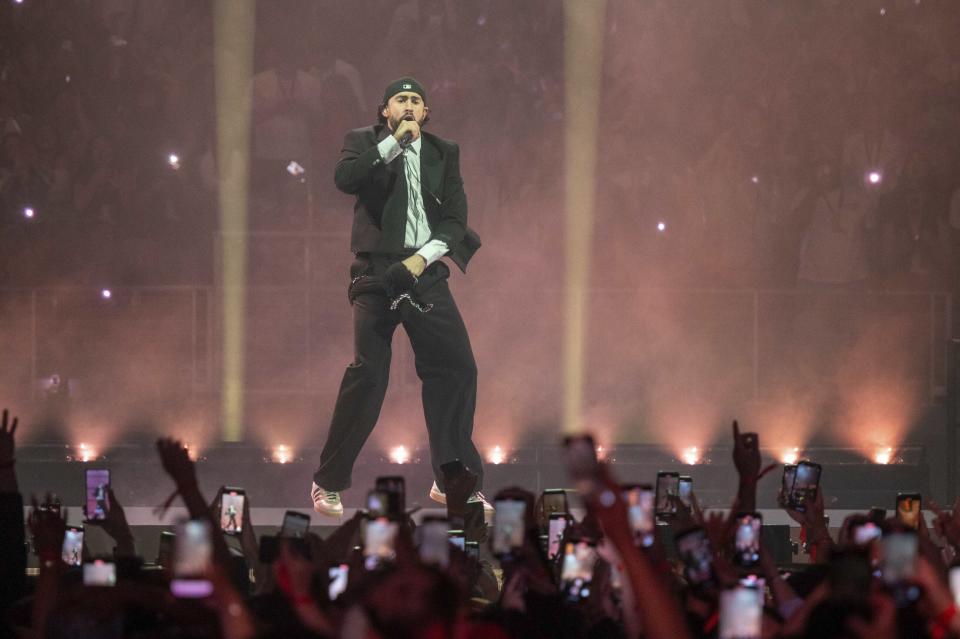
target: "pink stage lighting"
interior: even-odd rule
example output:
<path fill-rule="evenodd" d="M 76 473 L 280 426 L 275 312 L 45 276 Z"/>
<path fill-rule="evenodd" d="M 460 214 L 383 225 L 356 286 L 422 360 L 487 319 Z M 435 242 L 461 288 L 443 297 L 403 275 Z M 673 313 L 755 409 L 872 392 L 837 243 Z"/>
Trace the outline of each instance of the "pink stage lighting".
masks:
<path fill-rule="evenodd" d="M 409 462 L 411 457 L 409 450 L 405 446 L 401 445 L 395 447 L 390 450 L 389 457 L 391 462 L 397 464 L 405 464 Z"/>
<path fill-rule="evenodd" d="M 272 452 L 272 458 L 275 463 L 284 464 L 291 462 L 293 458 L 292 449 L 286 445 L 277 445 Z"/>
<path fill-rule="evenodd" d="M 688 465 L 697 465 L 701 460 L 701 452 L 697 446 L 692 446 L 684 449 L 681 454 L 682 462 Z"/>

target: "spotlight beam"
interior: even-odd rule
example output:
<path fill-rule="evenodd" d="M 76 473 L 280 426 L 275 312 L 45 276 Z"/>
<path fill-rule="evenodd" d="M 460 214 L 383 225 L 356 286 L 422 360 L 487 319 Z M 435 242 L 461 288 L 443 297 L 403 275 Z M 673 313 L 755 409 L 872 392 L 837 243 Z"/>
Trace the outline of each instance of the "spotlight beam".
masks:
<path fill-rule="evenodd" d="M 221 423 L 223 441 L 239 441 L 243 439 L 245 327 L 247 247 L 246 243 L 251 107 L 250 85 L 252 80 L 256 0 L 215 0 L 214 12 L 217 160 L 219 175 L 219 215 L 221 232 L 222 358 Z"/>
<path fill-rule="evenodd" d="M 563 428 L 565 432 L 582 431 L 586 315 L 592 236 L 600 97 L 600 79 L 602 74 L 603 40 L 606 0 L 564 0 L 565 29 L 565 267 L 563 361 L 564 381 Z"/>

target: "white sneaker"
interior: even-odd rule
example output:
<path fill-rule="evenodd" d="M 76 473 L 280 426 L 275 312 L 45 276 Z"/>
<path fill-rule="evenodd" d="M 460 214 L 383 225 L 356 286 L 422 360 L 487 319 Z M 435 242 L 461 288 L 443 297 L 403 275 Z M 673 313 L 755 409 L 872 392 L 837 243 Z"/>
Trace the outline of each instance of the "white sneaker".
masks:
<path fill-rule="evenodd" d="M 440 491 L 436 482 L 434 481 L 430 490 L 429 495 L 430 499 L 441 504 L 446 505 L 446 497 L 444 493 Z"/>
<path fill-rule="evenodd" d="M 468 501 L 473 502 L 481 501 L 486 515 L 494 512 L 494 507 L 485 497 L 482 492 L 477 491 L 470 497 Z M 441 504 L 446 505 L 446 498 L 445 493 L 441 492 L 435 481 L 434 481 L 429 494 L 430 499 Z"/>
<path fill-rule="evenodd" d="M 311 496 L 313 503 L 314 510 L 321 514 L 332 517 L 339 517 L 343 515 L 343 507 L 340 497 L 340 493 L 336 491 L 326 491 L 313 481 L 311 491 Z"/>

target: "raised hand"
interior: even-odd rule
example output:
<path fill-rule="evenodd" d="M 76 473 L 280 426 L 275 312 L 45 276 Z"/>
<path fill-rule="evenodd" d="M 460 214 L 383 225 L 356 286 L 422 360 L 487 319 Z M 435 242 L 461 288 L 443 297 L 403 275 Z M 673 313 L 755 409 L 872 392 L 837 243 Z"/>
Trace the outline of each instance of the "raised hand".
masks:
<path fill-rule="evenodd" d="M 135 554 L 134 547 L 134 539 L 123 510 L 112 489 L 108 488 L 109 507 L 104 518 L 100 519 L 85 520 L 84 525 L 100 527 L 118 544 L 117 553 L 128 556 Z"/>
<path fill-rule="evenodd" d="M 32 536 L 35 553 L 44 561 L 60 561 L 66 528 L 66 512 L 61 512 L 48 508 L 41 508 L 35 496 L 31 497 L 33 509 L 28 517 L 27 524 Z M 43 505 L 48 507 L 54 500 L 53 495 L 48 493 Z"/>
<path fill-rule="evenodd" d="M 14 417 L 10 422 L 9 410 L 4 409 L 0 421 L 0 469 L 6 465 L 12 465 L 15 458 L 15 442 L 14 438 L 18 423 L 18 418 Z"/>
<path fill-rule="evenodd" d="M 933 524 L 935 531 L 949 542 L 952 546 L 956 547 L 960 546 L 960 497 L 954 503 L 952 511 L 944 511 L 933 501 L 928 502 L 929 506 L 935 513 Z"/>
<path fill-rule="evenodd" d="M 740 433 L 738 421 L 734 420 L 732 426 L 734 439 L 733 462 L 742 480 L 755 480 L 759 477 L 761 466 L 761 458 L 759 446 L 759 436 L 755 433 Z"/>
<path fill-rule="evenodd" d="M 196 472 L 194 463 L 190 458 L 187 450 L 180 441 L 170 438 L 162 437 L 157 440 L 156 445 L 164 471 L 173 479 L 181 493 L 186 489 L 197 486 Z"/>

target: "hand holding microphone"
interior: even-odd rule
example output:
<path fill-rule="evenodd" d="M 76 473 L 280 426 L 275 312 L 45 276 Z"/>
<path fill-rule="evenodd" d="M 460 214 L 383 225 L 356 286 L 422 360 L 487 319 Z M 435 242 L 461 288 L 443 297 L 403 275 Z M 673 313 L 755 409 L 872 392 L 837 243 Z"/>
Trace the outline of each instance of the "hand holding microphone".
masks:
<path fill-rule="evenodd" d="M 398 141 L 400 145 L 405 147 L 420 137 L 420 126 L 416 121 L 412 114 L 408 114 L 402 120 L 394 133 L 394 137 Z"/>

